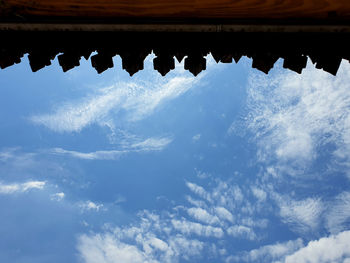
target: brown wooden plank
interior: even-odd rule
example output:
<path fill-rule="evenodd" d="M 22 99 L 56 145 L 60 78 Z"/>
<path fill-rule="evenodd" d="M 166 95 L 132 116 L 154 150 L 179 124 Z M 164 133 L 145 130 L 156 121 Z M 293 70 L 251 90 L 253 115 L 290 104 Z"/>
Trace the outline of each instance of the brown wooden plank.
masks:
<path fill-rule="evenodd" d="M 350 13 L 350 1 L 346 0 L 234 0 L 197 0 L 195 8 L 198 13 L 202 16 L 209 17 L 229 17 L 231 16 L 235 18 L 261 18 L 274 19 L 297 18 L 329 18 L 329 13 L 332 15 L 336 15 L 340 17 L 349 17 Z"/>
<path fill-rule="evenodd" d="M 11 12 L 15 12 L 16 15 L 25 16 L 33 16 L 72 17 L 107 18 L 116 17 L 186 17 L 193 13 L 194 7 L 193 2 L 186 0 L 169 1 L 157 0 L 83 0 L 52 0 L 54 1 L 40 0 L 31 1 L 23 0 L 7 0 L 5 8 Z"/>
<path fill-rule="evenodd" d="M 204 19 L 208 18 L 221 19 L 291 19 L 302 18 L 319 19 L 336 18 L 340 20 L 350 20 L 350 0 L 175 0 L 70 0 L 1 0 L 0 7 L 2 13 L 2 17 L 10 15 L 20 17 L 68 17 L 77 18 L 81 17 L 88 18 L 132 18 L 136 17 L 143 18 L 185 18 Z"/>

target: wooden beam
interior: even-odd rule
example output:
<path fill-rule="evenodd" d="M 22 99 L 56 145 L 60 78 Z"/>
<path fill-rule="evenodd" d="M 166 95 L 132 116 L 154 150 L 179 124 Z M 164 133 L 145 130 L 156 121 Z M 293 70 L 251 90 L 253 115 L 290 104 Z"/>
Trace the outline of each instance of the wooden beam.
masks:
<path fill-rule="evenodd" d="M 126 24 L 87 23 L 24 23 L 0 23 L 0 31 L 46 31 L 68 31 L 77 32 L 81 31 L 86 32 L 209 32 L 237 33 L 240 32 L 254 33 L 259 32 L 298 33 L 312 33 L 317 32 L 332 33 L 350 33 L 350 25 L 288 25 L 260 24 L 180 24 L 167 24 L 163 23 L 159 24 Z"/>
<path fill-rule="evenodd" d="M 268 19 L 277 20 L 300 19 L 311 19 L 348 21 L 350 18 L 350 0 L 240 0 L 169 0 L 63 0 L 2 0 L 0 3 L 1 17 L 15 17 L 24 19 L 45 17 L 47 19 L 67 18 L 92 19 L 136 18 L 196 19 Z"/>

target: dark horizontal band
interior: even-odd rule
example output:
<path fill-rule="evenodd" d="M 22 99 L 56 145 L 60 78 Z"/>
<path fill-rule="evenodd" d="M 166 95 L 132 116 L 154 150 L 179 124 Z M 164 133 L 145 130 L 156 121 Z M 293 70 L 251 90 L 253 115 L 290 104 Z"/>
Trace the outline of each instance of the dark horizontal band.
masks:
<path fill-rule="evenodd" d="M 175 24 L 177 23 L 167 24 L 160 23 L 154 24 L 134 24 L 130 23 L 126 24 L 118 24 L 100 23 L 96 24 L 92 23 L 0 23 L 0 31 L 62 31 L 109 32 L 210 32 L 285 32 L 289 33 L 304 32 L 350 32 L 350 25 L 327 25 L 317 24 L 311 25 L 303 24 L 299 25 L 283 24 L 224 24 Z"/>

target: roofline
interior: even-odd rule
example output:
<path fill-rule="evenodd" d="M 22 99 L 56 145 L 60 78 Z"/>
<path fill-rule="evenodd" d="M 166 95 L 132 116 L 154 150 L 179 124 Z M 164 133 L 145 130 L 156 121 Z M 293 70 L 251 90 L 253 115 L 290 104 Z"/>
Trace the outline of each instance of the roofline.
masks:
<path fill-rule="evenodd" d="M 296 33 L 333 33 L 350 33 L 350 25 L 346 24 L 335 25 L 325 24 L 313 24 L 311 25 L 305 24 L 240 24 L 219 23 L 219 24 L 210 23 L 197 24 L 175 23 L 148 23 L 144 24 L 124 23 L 38 23 L 16 22 L 0 22 L 0 31 L 71 31 L 75 32 L 79 31 L 88 32 L 209 32 L 207 33 L 216 32 L 232 33 L 237 32 L 248 32 L 255 33 L 259 32 Z"/>

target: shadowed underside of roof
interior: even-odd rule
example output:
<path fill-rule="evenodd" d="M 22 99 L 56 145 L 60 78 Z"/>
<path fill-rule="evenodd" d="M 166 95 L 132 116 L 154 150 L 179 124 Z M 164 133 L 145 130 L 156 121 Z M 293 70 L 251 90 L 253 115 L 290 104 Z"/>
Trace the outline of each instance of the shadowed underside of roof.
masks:
<path fill-rule="evenodd" d="M 152 52 L 157 56 L 153 59 L 154 69 L 164 75 L 174 68 L 174 59 L 183 60 L 185 68 L 196 75 L 206 68 L 206 57 L 210 52 L 216 61 L 226 63 L 237 62 L 243 55 L 252 58 L 252 67 L 267 73 L 279 58 L 284 59 L 284 67 L 300 73 L 306 65 L 307 57 L 319 68 L 335 75 L 342 59 L 350 59 L 350 0 L 224 0 L 105 0 L 0 0 L 0 67 L 5 68 L 21 61 L 24 54 L 28 54 L 31 68 L 34 72 L 48 65 L 57 56 L 62 69 L 66 71 L 79 65 L 82 56 L 89 60 L 91 53 L 91 65 L 100 73 L 113 66 L 113 57 L 118 55 L 122 58 L 123 68 L 132 75 L 143 68 L 143 62 L 146 56 Z"/>
<path fill-rule="evenodd" d="M 169 0 L 72 0 L 4 0 L 0 2 L 3 17 L 14 17 L 27 19 L 32 18 L 40 19 L 46 17 L 51 19 L 56 18 L 76 18 L 80 19 L 85 18 L 91 19 L 140 18 L 191 19 L 191 20 L 200 19 L 278 19 L 282 20 L 289 19 L 298 19 L 302 18 L 311 19 L 323 19 L 336 18 L 342 20 L 349 19 L 350 15 L 349 0 L 236 0 L 176 0 L 178 1 Z"/>
<path fill-rule="evenodd" d="M 318 69 L 322 69 L 334 75 L 336 74 L 342 59 L 350 60 L 350 36 L 346 33 L 256 33 L 205 33 L 154 33 L 136 32 L 132 33 L 96 32 L 29 32 L 23 33 L 23 39 L 18 39 L 19 43 L 26 43 L 25 47 L 11 45 L 13 39 L 10 32 L 2 43 L 4 47 L 0 49 L 0 67 L 5 68 L 21 61 L 24 54 L 28 53 L 29 62 L 33 72 L 51 64 L 51 60 L 58 56 L 58 60 L 64 72 L 80 65 L 81 57 L 91 58 L 91 65 L 100 73 L 113 66 L 113 57 L 119 55 L 122 59 L 122 67 L 132 75 L 143 68 L 143 62 L 146 57 L 153 52 L 156 56 L 153 61 L 154 69 L 165 75 L 175 67 L 174 58 L 181 62 L 184 58 L 184 67 L 195 75 L 206 69 L 206 61 L 205 56 L 210 53 L 217 62 L 227 63 L 238 62 L 243 55 L 252 58 L 252 67 L 268 73 L 280 57 L 284 60 L 284 67 L 299 73 L 306 67 L 308 56 Z"/>

